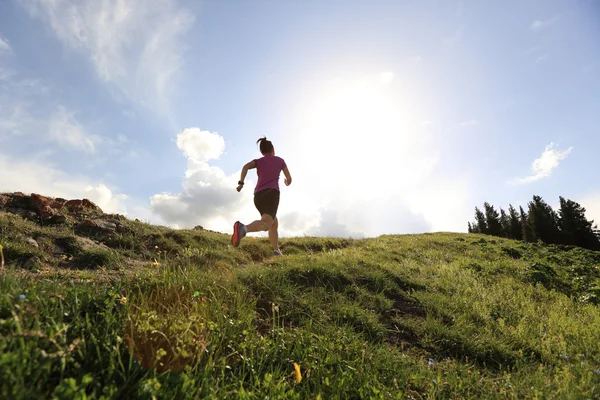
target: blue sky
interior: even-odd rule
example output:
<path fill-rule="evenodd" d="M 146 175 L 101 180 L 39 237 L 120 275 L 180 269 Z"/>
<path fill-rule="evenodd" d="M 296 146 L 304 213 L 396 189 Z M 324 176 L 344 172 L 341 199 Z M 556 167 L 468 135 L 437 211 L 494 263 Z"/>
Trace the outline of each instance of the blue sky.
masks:
<path fill-rule="evenodd" d="M 580 202 L 588 209 L 588 217 L 600 220 L 600 184 L 597 178 L 600 133 L 600 5 L 595 1 L 476 2 L 472 1 L 227 1 L 183 1 L 139 2 L 131 0 L 82 1 L 12 0 L 0 2 L 0 191 L 21 191 L 73 198 L 90 197 L 106 210 L 173 227 L 203 226 L 227 232 L 234 220 L 250 221 L 257 216 L 252 204 L 252 172 L 241 195 L 234 190 L 242 164 L 260 155 L 254 143 L 263 134 L 274 142 L 277 153 L 286 160 L 295 182 L 283 189 L 279 216 L 282 234 L 358 236 L 431 231 L 465 231 L 475 206 L 487 201 L 507 208 L 509 203 L 525 205 L 534 193 L 556 205 L 559 194 Z"/>

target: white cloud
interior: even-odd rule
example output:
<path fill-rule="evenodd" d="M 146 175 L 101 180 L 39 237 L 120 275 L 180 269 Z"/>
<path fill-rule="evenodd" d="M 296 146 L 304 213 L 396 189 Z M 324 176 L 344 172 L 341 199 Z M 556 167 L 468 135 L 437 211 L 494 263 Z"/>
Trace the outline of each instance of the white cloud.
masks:
<path fill-rule="evenodd" d="M 105 212 L 125 214 L 127 212 L 125 204 L 129 197 L 124 194 L 116 194 L 104 184 L 101 183 L 94 186 L 89 185 L 84 189 L 85 197 L 91 200 L 99 206 Z"/>
<path fill-rule="evenodd" d="M 0 142 L 14 136 L 29 134 L 46 134 L 46 129 L 47 115 L 41 115 L 43 107 L 40 106 L 41 101 L 48 92 L 48 87 L 36 79 L 23 78 L 13 69 L 7 66 L 6 60 L 0 58 Z"/>
<path fill-rule="evenodd" d="M 46 22 L 64 45 L 87 56 L 92 63 L 99 78 L 108 83 L 139 105 L 148 106 L 156 111 L 167 112 L 173 87 L 172 82 L 181 66 L 183 49 L 182 38 L 194 21 L 193 15 L 178 6 L 175 0 L 149 1 L 141 2 L 134 0 L 28 0 L 24 3 L 30 14 Z"/>
<path fill-rule="evenodd" d="M 525 178 L 516 179 L 512 182 L 519 183 L 531 183 L 550 176 L 553 170 L 559 166 L 560 161 L 567 157 L 574 148 L 571 147 L 562 152 L 555 148 L 553 143 L 550 143 L 545 149 L 540 158 L 533 161 L 531 168 L 532 175 Z"/>
<path fill-rule="evenodd" d="M 92 153 L 96 151 L 96 144 L 100 141 L 99 137 L 87 133 L 82 125 L 77 120 L 73 112 L 61 106 L 53 115 L 49 122 L 49 131 L 48 138 L 66 149 L 80 150 L 85 152 Z"/>
<path fill-rule="evenodd" d="M 289 201 L 288 203 L 289 194 L 287 190 L 285 190 L 281 201 L 278 213 L 279 225 L 278 229 L 280 236 L 286 236 L 293 237 L 310 235 L 311 236 L 318 236 L 317 228 L 322 224 L 322 210 L 315 209 L 309 210 L 297 210 L 289 211 Z M 343 236 L 343 234 L 335 234 L 334 236 Z"/>
<path fill-rule="evenodd" d="M 96 161 L 109 154 L 122 153 L 125 147 L 131 145 L 121 139 L 115 140 L 106 137 L 90 134 L 77 118 L 74 112 L 63 106 L 55 107 L 53 112 L 48 111 L 41 97 L 35 98 L 29 92 L 43 93 L 44 88 L 35 81 L 22 80 L 16 79 L 0 88 L 0 141 L 10 141 L 14 142 L 26 140 L 33 143 L 45 143 L 57 145 L 46 150 L 71 150 L 98 155 Z M 99 149 L 106 150 L 100 153 Z"/>
<path fill-rule="evenodd" d="M 28 104 L 22 101 L 6 96 L 0 95 L 0 140 L 5 139 L 11 135 L 22 135 L 31 126 L 33 122 L 28 110 Z"/>
<path fill-rule="evenodd" d="M 90 134 L 79 120 L 73 111 L 62 105 L 56 105 L 56 92 L 52 87 L 37 79 L 24 78 L 14 71 L 2 69 L 0 65 L 0 118 L 0 141 L 12 140 L 13 142 L 26 140 L 37 143 L 51 143 L 62 149 L 82 151 L 86 153 L 98 153 L 99 148 L 109 152 L 122 151 L 125 146 L 129 144 L 120 139 L 116 140 L 101 136 Z"/>
<path fill-rule="evenodd" d="M 349 223 L 344 218 L 345 213 L 344 213 L 339 210 L 325 209 L 319 211 L 318 223 L 305 229 L 306 235 L 313 236 L 362 238 L 366 236 L 364 232 L 357 231 L 353 231 L 348 227 Z M 288 225 L 286 216 L 281 218 L 281 225 L 287 229 Z M 300 213 L 301 219 L 306 218 Z"/>
<path fill-rule="evenodd" d="M 201 161 L 206 161 L 219 158 L 223 153 L 225 146 L 225 141 L 219 134 L 206 131 L 202 131 L 198 128 L 188 128 L 181 132 L 177 138 L 177 145 L 180 150 L 182 150 L 186 157 Z"/>
<path fill-rule="evenodd" d="M 367 200 L 359 198 L 351 204 L 342 207 L 332 204 L 325 208 L 321 209 L 318 223 L 305 231 L 310 235 L 360 238 L 365 237 L 372 237 L 387 233 L 420 233 L 430 231 L 432 226 L 423 215 L 418 212 L 413 212 L 406 204 L 401 195 L 392 197 Z M 287 220 L 284 214 L 281 219 L 282 225 L 287 228 Z"/>
<path fill-rule="evenodd" d="M 530 27 L 531 30 L 535 32 L 541 31 L 541 30 L 546 28 L 556 22 L 558 18 L 554 17 L 546 20 L 537 20 L 532 23 Z"/>
<path fill-rule="evenodd" d="M 150 200 L 152 211 L 166 223 L 172 226 L 190 228 L 196 225 L 201 225 L 205 228 L 220 231 L 229 231 L 236 219 L 241 219 L 245 216 L 250 216 L 252 204 L 252 180 L 247 178 L 245 190 L 239 193 L 235 190 L 239 176 L 239 172 L 228 176 L 220 168 L 209 165 L 208 160 L 219 158 L 224 149 L 224 140 L 220 135 L 195 128 L 188 128 L 179 133 L 177 139 L 177 146 L 189 160 L 182 185 L 183 189 L 179 194 L 164 193 L 153 195 Z"/>
<path fill-rule="evenodd" d="M 0 37 L 0 54 L 4 53 L 5 52 L 11 52 L 11 47 L 7 39 L 3 38 L 1 34 Z"/>
<path fill-rule="evenodd" d="M 475 119 L 471 119 L 471 120 L 461 122 L 459 125 L 462 127 L 475 126 L 479 125 L 480 123 L 481 122 Z"/>

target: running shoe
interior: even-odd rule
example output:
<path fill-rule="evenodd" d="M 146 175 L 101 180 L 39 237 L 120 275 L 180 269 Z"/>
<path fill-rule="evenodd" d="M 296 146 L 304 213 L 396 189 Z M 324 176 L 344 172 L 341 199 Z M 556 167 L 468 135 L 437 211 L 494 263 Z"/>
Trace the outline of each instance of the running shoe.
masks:
<path fill-rule="evenodd" d="M 234 223 L 233 230 L 233 234 L 231 240 L 232 244 L 234 247 L 238 247 L 243 236 L 243 234 L 242 229 L 243 225 L 241 222 L 237 221 Z"/>

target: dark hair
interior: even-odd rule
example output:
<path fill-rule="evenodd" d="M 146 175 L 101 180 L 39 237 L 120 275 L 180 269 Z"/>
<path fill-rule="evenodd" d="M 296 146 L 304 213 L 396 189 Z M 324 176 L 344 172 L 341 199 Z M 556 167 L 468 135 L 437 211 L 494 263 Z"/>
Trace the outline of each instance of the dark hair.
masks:
<path fill-rule="evenodd" d="M 257 144 L 260 144 L 260 150 L 263 155 L 271 153 L 273 150 L 273 146 L 272 142 L 266 139 L 266 137 L 264 137 L 257 140 Z"/>

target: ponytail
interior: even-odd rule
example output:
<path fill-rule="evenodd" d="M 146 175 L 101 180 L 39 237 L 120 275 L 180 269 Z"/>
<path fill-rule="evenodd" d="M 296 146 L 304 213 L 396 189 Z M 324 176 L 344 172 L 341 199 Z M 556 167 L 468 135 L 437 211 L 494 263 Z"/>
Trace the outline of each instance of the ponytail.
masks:
<path fill-rule="evenodd" d="M 264 137 L 257 140 L 257 144 L 259 144 L 259 146 L 260 150 L 263 155 L 271 153 L 273 151 L 273 147 L 272 142 L 266 139 L 266 137 Z"/>

